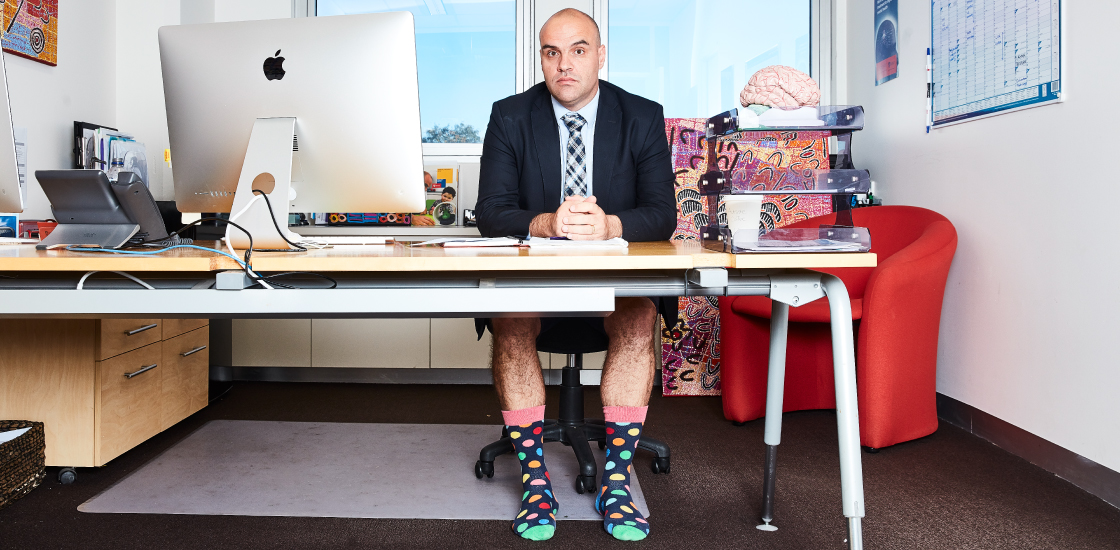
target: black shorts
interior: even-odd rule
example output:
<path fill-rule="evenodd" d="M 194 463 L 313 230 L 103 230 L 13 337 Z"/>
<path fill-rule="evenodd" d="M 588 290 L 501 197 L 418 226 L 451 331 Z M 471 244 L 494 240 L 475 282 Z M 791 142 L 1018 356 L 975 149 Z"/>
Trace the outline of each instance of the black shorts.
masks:
<path fill-rule="evenodd" d="M 541 335 L 558 325 L 576 323 L 583 325 L 578 328 L 593 331 L 605 335 L 604 321 L 605 317 L 541 317 Z M 672 326 L 676 325 L 678 313 L 676 297 L 660 298 L 654 298 L 649 298 L 657 307 L 659 312 L 666 321 L 667 325 Z M 487 329 L 493 333 L 491 318 L 476 318 L 475 323 L 477 336 L 480 341 Z"/>

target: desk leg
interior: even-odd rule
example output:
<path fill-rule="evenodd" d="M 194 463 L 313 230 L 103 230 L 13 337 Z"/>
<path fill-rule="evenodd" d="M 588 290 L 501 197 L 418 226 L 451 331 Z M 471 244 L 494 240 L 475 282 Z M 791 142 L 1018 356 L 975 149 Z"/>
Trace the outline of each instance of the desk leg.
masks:
<path fill-rule="evenodd" d="M 766 408 L 764 441 L 766 445 L 766 452 L 764 466 L 762 523 L 756 528 L 766 531 L 775 531 L 778 527 L 772 526 L 776 477 L 776 451 L 780 442 L 784 392 L 789 306 L 783 302 L 772 301 L 772 308 Z"/>
<path fill-rule="evenodd" d="M 864 502 L 856 386 L 854 342 L 849 296 L 843 282 L 837 277 L 830 275 L 822 275 L 822 285 L 829 302 L 834 361 L 834 370 L 842 492 L 843 512 L 848 519 L 849 550 L 863 550 L 861 520 L 864 515 Z"/>

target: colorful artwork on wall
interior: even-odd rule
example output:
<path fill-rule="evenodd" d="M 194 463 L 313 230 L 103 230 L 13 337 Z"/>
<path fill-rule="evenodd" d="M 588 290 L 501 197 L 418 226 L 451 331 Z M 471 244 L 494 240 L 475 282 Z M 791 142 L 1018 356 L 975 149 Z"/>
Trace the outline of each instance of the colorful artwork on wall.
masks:
<path fill-rule="evenodd" d="M 3 12 L 3 29 L 2 46 L 5 51 L 53 66 L 57 65 L 58 33 L 58 0 L 5 0 Z"/>
<path fill-rule="evenodd" d="M 719 395 L 720 335 L 717 299 L 713 297 L 681 297 L 679 301 L 679 319 L 675 326 L 662 326 L 662 386 L 664 395 Z M 827 132 L 756 131 L 719 137 L 716 148 L 719 169 L 733 171 L 748 167 L 758 171 L 767 169 L 774 171 L 828 168 Z M 699 176 L 708 170 L 707 145 L 703 132 L 706 119 L 666 119 L 666 136 L 669 141 L 676 181 L 678 220 L 672 240 L 694 240 L 699 238 L 700 228 L 708 224 L 711 215 L 720 215 L 709 211 L 698 190 Z M 831 197 L 819 195 L 773 195 L 764 198 L 762 222 L 768 230 L 798 221 L 832 212 Z"/>

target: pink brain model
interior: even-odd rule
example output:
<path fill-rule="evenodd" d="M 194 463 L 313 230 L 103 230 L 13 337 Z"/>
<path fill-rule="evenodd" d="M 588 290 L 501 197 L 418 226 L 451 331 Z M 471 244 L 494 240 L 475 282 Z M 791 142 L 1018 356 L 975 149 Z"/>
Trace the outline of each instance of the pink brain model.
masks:
<path fill-rule="evenodd" d="M 740 102 L 744 107 L 753 104 L 773 106 L 815 106 L 819 104 L 820 92 L 818 85 L 810 76 L 791 67 L 775 65 L 761 69 L 751 76 L 748 83 L 740 94 Z"/>

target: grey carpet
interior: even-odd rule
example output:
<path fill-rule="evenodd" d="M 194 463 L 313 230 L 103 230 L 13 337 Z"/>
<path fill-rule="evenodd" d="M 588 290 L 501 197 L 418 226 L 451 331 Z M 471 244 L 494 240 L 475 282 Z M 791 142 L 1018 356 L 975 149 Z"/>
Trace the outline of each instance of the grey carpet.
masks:
<path fill-rule="evenodd" d="M 486 425 L 338 423 L 217 420 L 208 423 L 130 475 L 80 506 L 81 512 L 359 518 L 510 520 L 517 513 L 522 493 L 518 463 L 510 453 L 497 459 L 494 478 L 477 480 L 472 471 L 480 449 L 500 435 L 500 426 Z M 578 465 L 571 450 L 554 443 L 546 457 L 559 505 L 558 520 L 600 520 L 588 495 L 578 495 L 573 487 Z M 636 475 L 631 485 L 639 510 L 650 515 Z M 600 473 L 604 462 L 603 452 L 593 445 Z"/>

